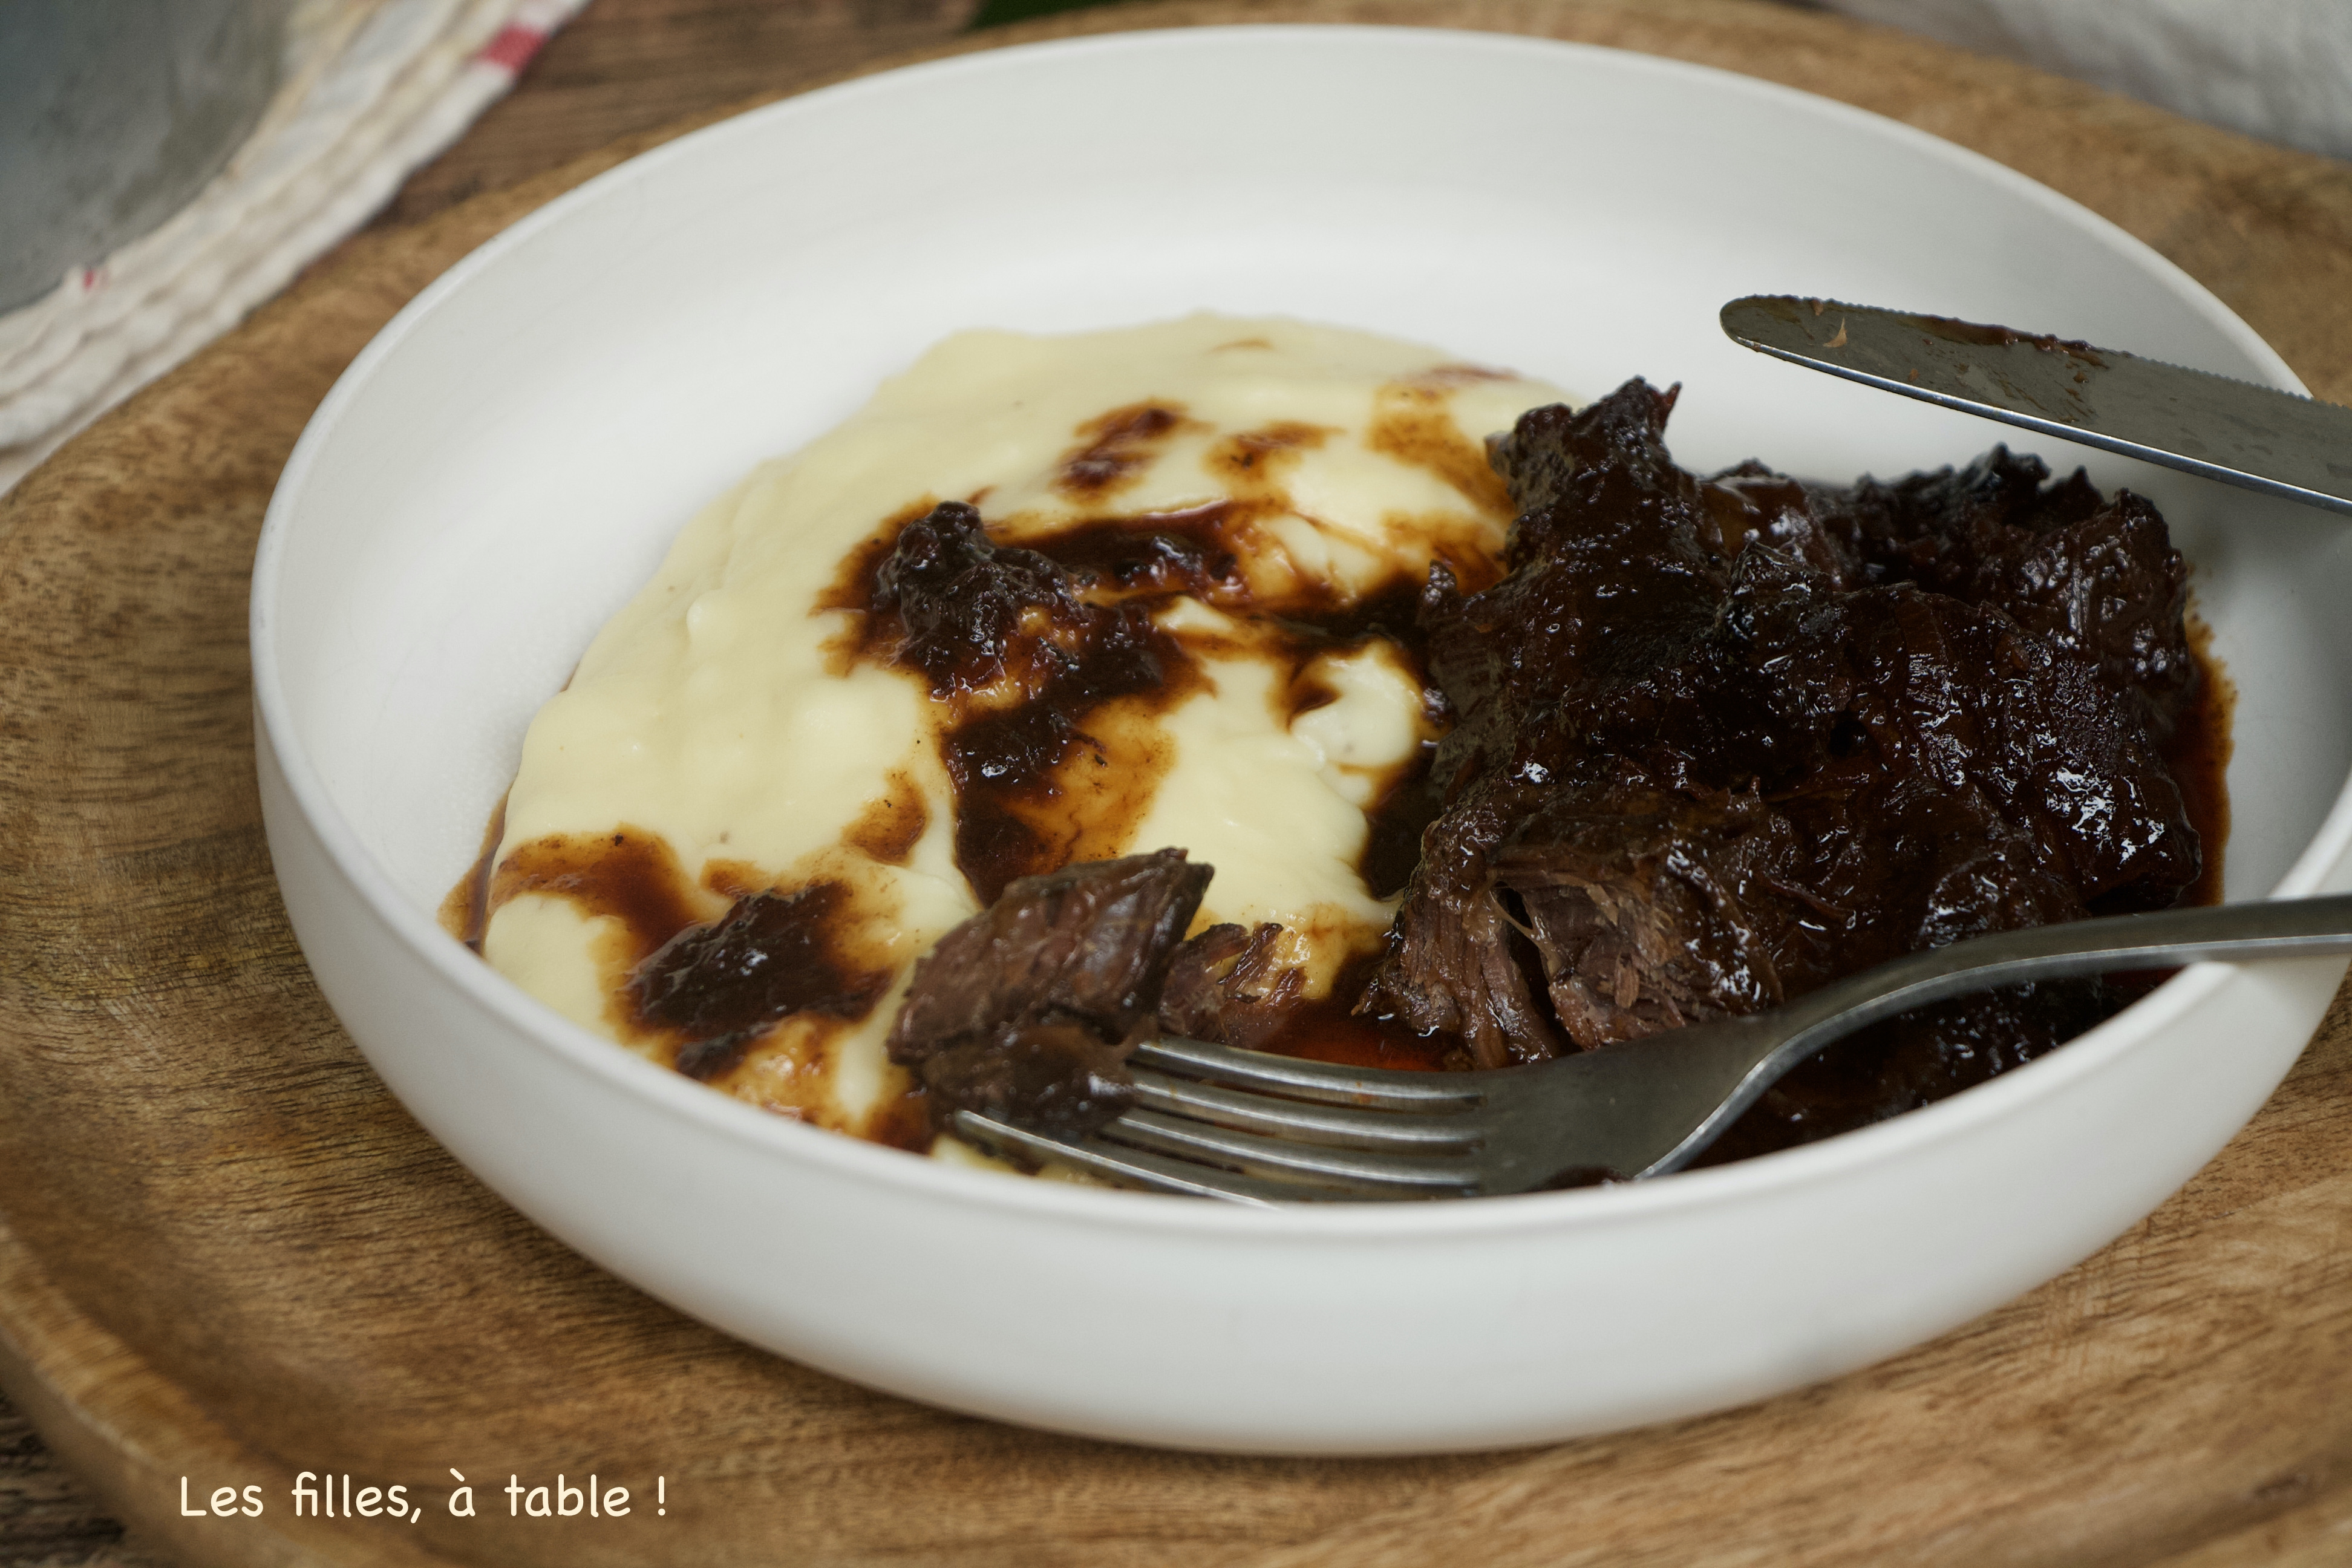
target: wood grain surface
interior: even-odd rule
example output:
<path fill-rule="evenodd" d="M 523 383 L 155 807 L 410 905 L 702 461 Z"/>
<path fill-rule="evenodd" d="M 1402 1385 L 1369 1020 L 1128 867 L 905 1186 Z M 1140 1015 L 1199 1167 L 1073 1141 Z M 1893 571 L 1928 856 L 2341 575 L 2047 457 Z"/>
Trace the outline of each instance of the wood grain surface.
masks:
<path fill-rule="evenodd" d="M 0 504 L 0 1384 L 162 1560 L 209 1564 L 652 1563 L 1284 1564 L 1579 1563 L 2322 1564 L 2352 1562 L 2352 1008 L 2344 997 L 2273 1101 L 2212 1165 L 2131 1234 L 2053 1283 L 1937 1342 L 1869 1371 L 1741 1411 L 1547 1449 L 1413 1461 L 1263 1461 L 1178 1455 L 1043 1436 L 876 1395 L 726 1341 L 599 1272 L 527 1224 L 457 1167 L 391 1100 L 336 1026 L 303 971 L 271 881 L 254 794 L 244 611 L 253 539 L 280 464 L 331 380 L 394 310 L 453 260 L 522 213 L 676 127 L 354 243 L 231 337 L 91 429 Z M 957 47 L 1119 27 L 1244 20 L 1437 21 L 1615 44 L 1761 74 L 1892 114 L 1996 156 L 2116 218 L 2215 289 L 2325 395 L 2352 399 L 2352 167 L 2273 149 L 2008 66 L 1820 16 L 1731 0 L 1304 0 L 1219 2 L 1058 17 Z M 292 1517 L 287 1490 L 303 1469 L 406 1487 L 428 1504 L 422 1522 Z M 552 1483 L 557 1472 L 633 1488 L 627 1520 L 508 1519 L 503 1485 Z M 183 1516 L 180 1478 L 198 1504 L 217 1485 L 261 1487 L 259 1519 Z M 453 1467 L 475 1483 L 479 1517 L 448 1517 Z"/>

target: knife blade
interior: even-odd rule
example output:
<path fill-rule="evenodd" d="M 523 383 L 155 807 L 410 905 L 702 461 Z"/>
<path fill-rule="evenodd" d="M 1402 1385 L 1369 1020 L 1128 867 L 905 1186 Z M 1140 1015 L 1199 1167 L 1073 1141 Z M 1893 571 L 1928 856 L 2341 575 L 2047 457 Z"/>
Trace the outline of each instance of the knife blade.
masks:
<path fill-rule="evenodd" d="M 1956 409 L 2352 515 L 2352 409 L 2088 343 L 1951 319 L 1790 296 L 1750 296 L 1724 305 L 1719 318 L 1726 334 L 1745 346 L 1802 365 Z"/>

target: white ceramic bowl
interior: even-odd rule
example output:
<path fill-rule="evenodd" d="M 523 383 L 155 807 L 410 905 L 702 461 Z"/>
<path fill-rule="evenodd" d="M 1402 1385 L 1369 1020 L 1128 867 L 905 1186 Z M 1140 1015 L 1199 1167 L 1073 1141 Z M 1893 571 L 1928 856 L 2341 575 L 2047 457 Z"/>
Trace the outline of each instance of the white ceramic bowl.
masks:
<path fill-rule="evenodd" d="M 1896 123 L 1753 80 L 1633 55 L 1502 37 L 1370 29 L 1250 28 L 1130 35 L 972 56 L 821 90 L 700 132 L 607 174 L 509 229 L 419 296 L 357 361 L 314 416 L 272 502 L 253 585 L 259 767 L 270 845 L 295 929 L 326 996 L 394 1092 L 483 1180 L 579 1251 L 720 1329 L 848 1378 L 958 1409 L 1093 1435 L 1202 1448 L 1336 1453 L 1471 1448 L 1545 1440 L 1726 1406 L 1863 1365 L 1958 1324 L 2070 1266 L 2143 1216 L 2214 1153 L 2265 1099 L 2309 1037 L 2343 963 L 2195 968 L 2060 1053 L 1917 1114 L 1797 1152 L 1644 1184 L 1462 1204 L 1264 1211 L 974 1174 L 769 1117 L 566 1025 L 441 933 L 432 910 L 469 860 L 534 710 L 693 510 L 751 464 L 821 432 L 939 336 L 971 324 L 1072 330 L 1213 310 L 1293 313 L 1422 340 L 1597 395 L 1633 374 L 1686 384 L 1670 438 L 1692 468 L 1748 457 L 1837 479 L 1967 459 L 2005 430 L 1764 360 L 1720 337 L 1717 306 L 1751 290 L 1826 294 L 2051 331 L 2291 388 L 2286 366 L 2207 292 L 2116 228 L 2009 171 Z M 2229 885 L 2234 898 L 2351 886 L 2352 529 L 2202 482 L 2048 443 L 2045 455 L 2154 495 L 2197 566 L 2196 598 L 2240 687 Z"/>

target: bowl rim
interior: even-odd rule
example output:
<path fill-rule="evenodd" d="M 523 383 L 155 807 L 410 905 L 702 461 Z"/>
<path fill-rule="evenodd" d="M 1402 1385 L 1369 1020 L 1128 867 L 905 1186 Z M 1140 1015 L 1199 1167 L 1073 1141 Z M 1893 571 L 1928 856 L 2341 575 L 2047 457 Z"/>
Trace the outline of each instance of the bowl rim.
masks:
<path fill-rule="evenodd" d="M 2039 207 L 2138 264 L 2285 390 L 2309 395 L 2284 361 L 2207 288 L 2119 226 L 2015 169 L 1897 120 L 1761 78 L 1637 51 L 1520 34 L 1376 25 L 1272 23 L 1148 29 L 1006 46 L 902 66 L 792 95 L 669 140 L 543 204 L 467 254 L 406 303 L 349 364 L 304 426 L 273 491 L 257 542 L 248 618 L 258 749 L 268 753 L 307 828 L 373 918 L 436 976 L 563 1069 L 643 1101 L 649 1110 L 760 1152 L 893 1189 L 901 1196 L 1055 1222 L 1210 1236 L 1334 1241 L 1480 1237 L 1640 1223 L 1654 1215 L 1763 1199 L 1966 1137 L 2021 1103 L 2063 1093 L 2209 999 L 2241 966 L 2193 964 L 2059 1050 L 1924 1108 L 1831 1139 L 1663 1180 L 1442 1204 L 1312 1204 L 1261 1208 L 1051 1181 L 1004 1178 L 797 1122 L 666 1070 L 561 1016 L 488 967 L 407 899 L 337 806 L 320 772 L 299 743 L 272 614 L 308 479 L 378 368 L 454 294 L 542 232 L 682 159 L 855 98 L 913 90 L 939 79 L 1082 63 L 1097 55 L 1285 44 L 1325 47 L 1437 47 L 1575 58 L 1592 69 L 1648 72 L 1818 115 L 1904 147 Z M 2350 778 L 2270 897 L 2308 894 L 2352 851 L 2352 782 Z"/>

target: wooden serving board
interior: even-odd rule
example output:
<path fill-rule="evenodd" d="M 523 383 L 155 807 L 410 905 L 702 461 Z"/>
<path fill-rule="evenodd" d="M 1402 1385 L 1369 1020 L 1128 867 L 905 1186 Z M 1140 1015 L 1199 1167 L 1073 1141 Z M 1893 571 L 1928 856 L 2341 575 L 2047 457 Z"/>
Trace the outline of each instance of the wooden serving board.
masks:
<path fill-rule="evenodd" d="M 245 591 L 255 534 L 280 464 L 331 380 L 399 305 L 466 251 L 553 194 L 662 138 L 655 134 L 352 247 L 235 334 L 83 436 L 0 506 L 0 1384 L 121 1514 L 169 1553 L 199 1564 L 1260 1564 L 1589 1563 L 2311 1564 L 2352 1561 L 2352 1004 L 2339 1003 L 2286 1086 L 2219 1159 L 2153 1216 L 2082 1268 L 1940 1341 L 1867 1372 L 1730 1414 L 1539 1450 L 1416 1461 L 1272 1461 L 1183 1456 L 1040 1435 L 879 1396 L 734 1343 L 646 1299 L 540 1234 L 467 1175 L 388 1098 L 312 987 L 283 918 L 259 830 L 251 755 Z M 2285 153 L 2032 73 L 1815 15 L 1730 0 L 1292 0 L 1087 13 L 985 37 L 965 47 L 1123 27 L 1246 20 L 1431 22 L 1616 44 L 1757 73 L 1881 110 L 1988 153 L 2084 201 L 2153 243 L 2229 300 L 2324 395 L 2352 401 L 2352 166 Z M 421 1499 L 421 1521 L 294 1516 L 289 1490 L 306 1469 Z M 509 1518 L 506 1483 L 554 1484 L 630 1487 L 626 1518 Z M 219 1487 L 257 1487 L 259 1517 L 185 1514 Z M 1864 195 L 1824 186 L 1822 222 L 1866 213 Z M 449 1516 L 454 1469 L 474 1483 L 478 1516 Z"/>

